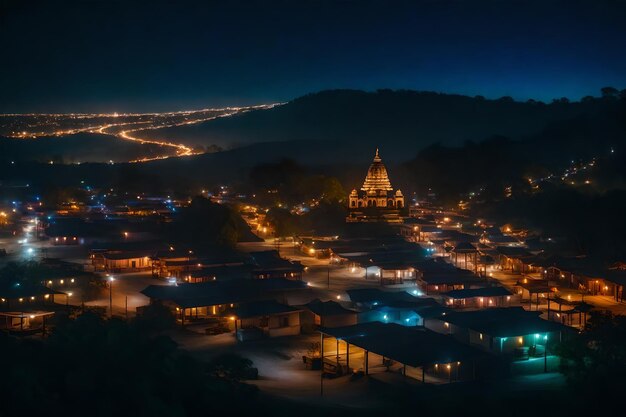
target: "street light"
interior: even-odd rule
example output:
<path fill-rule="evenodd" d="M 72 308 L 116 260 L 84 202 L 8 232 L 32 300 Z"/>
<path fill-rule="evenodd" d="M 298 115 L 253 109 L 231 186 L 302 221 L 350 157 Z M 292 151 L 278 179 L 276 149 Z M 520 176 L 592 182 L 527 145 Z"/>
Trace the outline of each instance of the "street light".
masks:
<path fill-rule="evenodd" d="M 115 279 L 114 277 L 110 276 L 109 279 L 109 307 L 110 317 L 112 317 L 112 286 Z"/>

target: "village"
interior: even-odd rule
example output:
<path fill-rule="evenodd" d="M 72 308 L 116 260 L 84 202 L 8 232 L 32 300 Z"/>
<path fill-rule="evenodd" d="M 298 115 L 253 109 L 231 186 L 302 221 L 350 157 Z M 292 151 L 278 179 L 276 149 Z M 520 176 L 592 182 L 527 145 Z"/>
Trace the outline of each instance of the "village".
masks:
<path fill-rule="evenodd" d="M 175 213 L 192 204 L 191 199 L 139 195 L 116 206 L 106 206 L 95 193 L 90 206 L 67 200 L 52 213 L 40 211 L 40 197 L 24 202 L 15 201 L 2 209 L 1 263 L 5 271 L 20 263 L 29 277 L 0 287 L 0 326 L 3 331 L 22 337 L 45 338 L 61 317 L 75 317 L 86 312 L 128 320 L 161 309 L 170 313 L 174 326 L 168 334 L 184 349 L 206 360 L 223 352 L 236 352 L 252 360 L 258 373 L 250 382 L 275 395 L 301 400 L 313 399 L 345 404 L 363 404 L 363 377 L 376 380 L 387 386 L 419 390 L 421 385 L 446 386 L 473 380 L 562 387 L 557 345 L 582 331 L 592 311 L 604 310 L 619 315 L 626 313 L 624 300 L 625 264 L 602 267 L 582 256 L 569 256 L 551 250 L 551 238 L 533 235 L 510 224 L 494 224 L 487 219 L 470 217 L 461 209 L 446 209 L 427 201 L 406 201 L 402 191 L 394 189 L 377 149 L 361 188 L 352 190 L 347 201 L 349 235 L 277 236 L 274 224 L 266 218 L 267 208 L 244 201 L 236 206 L 252 233 L 234 246 L 198 247 L 193 240 L 165 240 L 162 223 L 175 223 Z M 232 204 L 235 197 L 223 186 L 217 194 L 205 195 L 218 204 Z M 365 402 L 377 402 L 375 394 Z"/>

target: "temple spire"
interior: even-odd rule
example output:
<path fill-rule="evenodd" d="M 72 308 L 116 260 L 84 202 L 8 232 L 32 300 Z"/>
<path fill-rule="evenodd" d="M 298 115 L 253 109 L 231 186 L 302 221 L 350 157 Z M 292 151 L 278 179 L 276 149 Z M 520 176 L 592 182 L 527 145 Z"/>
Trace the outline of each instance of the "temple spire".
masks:
<path fill-rule="evenodd" d="M 369 168 L 368 172 L 361 190 L 369 192 L 379 193 L 393 190 L 385 167 L 380 157 L 378 148 L 376 148 L 375 156 L 372 163 Z"/>

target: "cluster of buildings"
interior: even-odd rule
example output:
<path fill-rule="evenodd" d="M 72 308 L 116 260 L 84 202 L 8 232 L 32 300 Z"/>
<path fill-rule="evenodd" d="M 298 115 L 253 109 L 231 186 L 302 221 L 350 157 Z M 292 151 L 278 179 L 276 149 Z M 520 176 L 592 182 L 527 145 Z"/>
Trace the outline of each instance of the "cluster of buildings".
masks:
<path fill-rule="evenodd" d="M 313 290 L 303 281 L 278 278 L 215 281 L 174 286 L 152 285 L 142 291 L 151 301 L 168 307 L 175 313 L 178 324 L 210 335 L 233 331 L 238 341 L 243 342 L 265 337 L 296 336 L 302 333 L 318 332 L 320 336 L 319 354 L 324 372 L 331 376 L 356 373 L 396 372 L 400 375 L 428 383 L 443 383 L 480 378 L 502 377 L 513 372 L 529 373 L 556 369 L 557 359 L 549 351 L 549 342 L 557 342 L 573 330 L 559 323 L 542 319 L 539 312 L 530 312 L 518 306 L 504 307 L 477 306 L 467 309 L 452 308 L 439 298 L 420 296 L 413 290 L 394 291 L 377 288 L 357 288 L 350 290 L 341 301 L 317 299 Z"/>
<path fill-rule="evenodd" d="M 319 334 L 319 347 L 304 363 L 318 362 L 324 376 L 360 373 L 367 375 L 384 372 L 425 383 L 439 384 L 476 379 L 497 378 L 512 374 L 556 371 L 559 359 L 552 351 L 553 345 L 585 325 L 591 296 L 611 297 L 615 303 L 623 302 L 626 268 L 622 263 L 605 267 L 594 264 L 584 257 L 560 256 L 551 252 L 548 243 L 508 224 L 501 227 L 426 203 L 406 205 L 402 191 L 393 187 L 377 150 L 360 191 L 354 190 L 349 194 L 347 224 L 357 231 L 382 223 L 388 232 L 337 236 L 301 236 L 294 239 L 293 257 L 304 261 L 285 259 L 278 250 L 238 251 L 221 247 L 197 249 L 191 242 L 183 246 L 166 243 L 159 232 L 159 224 L 170 221 L 174 206 L 159 212 L 160 202 L 150 201 L 127 206 L 127 211 L 104 217 L 63 215 L 45 220 L 38 232 L 46 235 L 54 245 L 85 245 L 88 249 L 88 268 L 99 274 L 143 273 L 155 281 L 140 292 L 153 304 L 170 309 L 179 326 L 208 335 L 232 332 L 239 343 L 264 338 Z M 9 329 L 41 328 L 55 311 L 50 305 L 68 302 L 71 293 L 54 287 L 44 280 L 40 284 L 0 288 L 3 306 L 0 313 Z M 327 270 L 327 289 L 312 286 L 306 277 L 308 260 L 319 270 Z M 256 208 L 244 207 L 243 215 L 249 215 L 262 237 L 267 224 Z M 337 273 L 350 287 L 337 293 L 329 289 Z M 137 308 L 137 314 L 143 314 L 149 306 Z"/>
<path fill-rule="evenodd" d="M 78 288 L 88 286 L 94 281 L 94 276 L 84 271 L 80 265 L 55 259 L 45 259 L 37 267 L 37 276 L 26 279 L 5 277 L 0 284 L 0 330 L 21 335 L 29 335 L 41 333 L 46 334 L 54 318 L 58 314 L 66 315 L 70 313 L 68 306 L 73 297 L 75 297 Z"/>

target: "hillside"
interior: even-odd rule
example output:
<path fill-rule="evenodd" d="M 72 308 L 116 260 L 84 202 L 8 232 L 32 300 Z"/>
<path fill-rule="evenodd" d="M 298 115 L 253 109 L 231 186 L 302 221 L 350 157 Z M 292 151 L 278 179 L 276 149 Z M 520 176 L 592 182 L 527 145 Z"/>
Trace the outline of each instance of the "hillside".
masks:
<path fill-rule="evenodd" d="M 407 152 L 412 156 L 420 149 L 436 141 L 446 145 L 457 145 L 469 140 L 479 140 L 496 135 L 517 139 L 539 132 L 551 123 L 595 114 L 606 110 L 606 103 L 600 100 L 591 100 L 573 103 L 563 102 L 548 104 L 537 102 L 516 102 L 508 98 L 489 100 L 483 98 L 425 92 L 381 90 L 374 92 L 347 90 L 331 90 L 304 96 L 272 109 L 253 111 L 232 117 L 219 119 L 199 124 L 162 129 L 144 134 L 192 144 L 216 144 L 227 149 L 253 143 L 299 140 L 320 140 L 349 142 L 370 148 L 385 143 L 390 149 L 385 153 L 390 157 L 406 157 Z"/>
<path fill-rule="evenodd" d="M 47 136 L 34 139 L 14 139 L 0 136 L 0 160 L 14 160 L 21 161 L 25 160 L 43 162 L 65 163 L 90 162 L 122 162 L 149 156 L 157 156 L 175 153 L 169 148 L 151 144 L 144 144 L 123 140 L 110 135 L 91 133 L 79 133 L 65 136 Z"/>
<path fill-rule="evenodd" d="M 70 182 L 80 177 L 94 184 L 136 182 L 138 187 L 158 190 L 183 184 L 191 188 L 215 184 L 247 182 L 250 170 L 256 165 L 290 158 L 322 174 L 336 176 L 348 190 L 360 183 L 376 147 L 380 148 L 382 157 L 389 169 L 394 186 L 421 189 L 433 187 L 439 191 L 448 190 L 454 199 L 458 194 L 496 178 L 501 182 L 538 172 L 562 170 L 570 161 L 601 156 L 613 149 L 617 152 L 626 148 L 626 101 L 613 98 L 588 99 L 578 103 L 556 102 L 549 105 L 535 102 L 525 103 L 429 93 L 380 91 L 375 93 L 352 91 L 329 91 L 303 97 L 276 108 L 251 112 L 202 124 L 163 130 L 193 137 L 193 132 L 221 132 L 223 139 L 248 137 L 250 144 L 220 152 L 134 164 L 64 166 L 32 163 L 20 164 L 0 163 L 0 179 L 17 180 L 29 178 L 62 183 Z M 97 156 L 97 161 L 107 161 L 117 156 L 109 145 L 120 145 L 118 152 L 144 152 L 144 145 L 88 134 L 72 136 L 81 150 Z M 4 144 L 37 146 L 47 144 L 47 149 L 38 160 L 46 161 L 59 154 L 66 163 L 77 158 L 62 151 L 64 139 L 50 138 L 40 141 L 12 140 Z M 97 147 L 97 141 L 108 144 L 108 148 Z M 4 148 L 0 160 L 9 154 Z M 289 132 L 307 132 L 300 136 Z M 161 131 L 152 129 L 151 135 Z M 433 132 L 429 136 L 419 132 Z"/>

